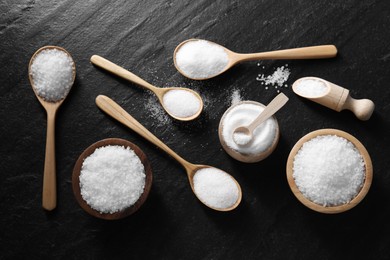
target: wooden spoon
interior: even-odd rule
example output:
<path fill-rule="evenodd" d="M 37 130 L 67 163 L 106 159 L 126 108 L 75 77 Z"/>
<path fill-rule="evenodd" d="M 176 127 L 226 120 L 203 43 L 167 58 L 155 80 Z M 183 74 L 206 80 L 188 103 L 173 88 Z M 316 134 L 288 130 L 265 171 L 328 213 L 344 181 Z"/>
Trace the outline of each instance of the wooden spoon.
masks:
<path fill-rule="evenodd" d="M 33 62 L 35 58 L 41 51 L 49 49 L 56 49 L 64 52 L 72 59 L 73 63 L 72 70 L 73 72 L 71 84 L 72 86 L 75 79 L 76 71 L 75 64 L 70 54 L 64 49 L 60 47 L 56 46 L 44 46 L 35 52 L 30 60 L 29 65 L 29 77 L 30 83 L 38 100 L 45 109 L 47 113 L 47 128 L 46 145 L 45 160 L 43 182 L 42 203 L 42 207 L 46 210 L 53 210 L 56 206 L 57 197 L 56 192 L 56 172 L 55 149 L 55 123 L 56 113 L 58 109 L 65 99 L 69 92 L 61 99 L 55 102 L 46 101 L 43 97 L 39 96 L 34 86 L 34 79 L 31 72 L 31 67 Z"/>
<path fill-rule="evenodd" d="M 333 45 L 325 45 L 306 47 L 290 49 L 273 51 L 257 53 L 246 53 L 248 54 L 238 53 L 234 52 L 216 43 L 209 41 L 208 42 L 217 46 L 220 46 L 226 53 L 228 57 L 228 62 L 225 68 L 224 68 L 219 72 L 214 75 L 207 77 L 192 77 L 186 74 L 178 65 L 176 60 L 176 56 L 181 47 L 190 42 L 201 40 L 199 39 L 191 39 L 184 41 L 177 46 L 173 54 L 174 64 L 177 70 L 183 75 L 188 78 L 196 80 L 203 80 L 212 78 L 219 75 L 223 73 L 235 65 L 244 61 L 261 60 L 278 59 L 276 60 L 291 59 L 314 59 L 331 58 L 336 56 L 337 52 L 337 48 Z"/>
<path fill-rule="evenodd" d="M 254 121 L 247 126 L 241 126 L 236 128 L 233 132 L 233 139 L 237 145 L 245 145 L 249 143 L 252 139 L 253 135 L 253 131 L 262 123 L 270 117 L 286 104 L 288 100 L 289 100 L 287 96 L 282 93 L 280 93 L 269 103 Z"/>
<path fill-rule="evenodd" d="M 120 106 L 111 99 L 103 95 L 99 95 L 96 99 L 96 103 L 99 108 L 109 115 L 134 131 L 170 155 L 175 159 L 185 168 L 190 185 L 194 193 L 201 202 L 210 208 L 219 211 L 229 211 L 234 209 L 241 203 L 242 194 L 240 186 L 236 180 L 231 176 L 229 175 L 235 183 L 237 187 L 239 193 L 237 201 L 230 207 L 226 208 L 218 208 L 212 207 L 208 205 L 198 197 L 195 191 L 194 186 L 193 178 L 196 172 L 201 169 L 206 168 L 215 168 L 210 166 L 204 165 L 199 165 L 193 164 L 185 160 L 177 154 L 150 132 L 135 119 L 130 115 Z"/>
<path fill-rule="evenodd" d="M 143 87 L 153 92 L 157 97 L 159 101 L 167 113 L 172 117 L 178 120 L 183 121 L 189 121 L 194 119 L 199 116 L 203 109 L 203 103 L 202 99 L 198 93 L 190 89 L 186 88 L 173 87 L 167 88 L 162 88 L 154 86 L 134 74 L 123 68 L 102 57 L 94 54 L 91 58 L 91 63 L 112 73 L 118 76 L 130 81 Z M 186 117 L 180 117 L 174 114 L 166 107 L 164 103 L 163 98 L 166 93 L 172 90 L 182 90 L 187 91 L 194 95 L 198 99 L 200 103 L 199 110 L 194 114 L 190 116 Z"/>

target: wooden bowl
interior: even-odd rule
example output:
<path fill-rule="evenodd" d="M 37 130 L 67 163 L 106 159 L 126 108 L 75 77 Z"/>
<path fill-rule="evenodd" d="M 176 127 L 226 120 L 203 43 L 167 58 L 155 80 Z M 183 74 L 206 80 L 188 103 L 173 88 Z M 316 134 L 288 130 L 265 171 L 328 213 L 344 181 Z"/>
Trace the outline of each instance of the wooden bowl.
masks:
<path fill-rule="evenodd" d="M 223 130 L 223 123 L 228 113 L 237 106 L 243 104 L 251 104 L 264 107 L 266 106 L 258 102 L 252 101 L 241 101 L 232 106 L 226 110 L 221 119 L 219 125 L 218 134 L 221 145 L 226 152 L 233 158 L 239 161 L 249 163 L 253 163 L 258 162 L 264 159 L 270 155 L 275 149 L 278 143 L 280 135 L 279 125 L 277 120 L 275 116 L 272 116 L 276 122 L 276 130 L 275 137 L 272 143 L 268 149 L 263 152 L 256 154 L 248 154 L 242 153 L 228 146 L 222 134 Z"/>
<path fill-rule="evenodd" d="M 103 219 L 110 220 L 120 219 L 128 216 L 132 214 L 138 210 L 146 200 L 149 194 L 151 188 L 152 182 L 152 172 L 150 164 L 146 156 L 139 147 L 132 143 L 126 140 L 117 138 L 109 138 L 97 142 L 88 147 L 79 157 L 74 167 L 72 177 L 72 185 L 74 194 L 76 199 L 79 204 L 86 212 L 95 217 Z M 121 211 L 110 214 L 111 213 L 101 213 L 90 207 L 82 197 L 81 195 L 79 178 L 83 162 L 89 156 L 99 147 L 107 146 L 109 145 L 117 145 L 131 148 L 139 158 L 144 166 L 145 172 L 145 183 L 144 190 L 139 199 L 131 206 Z"/>
<path fill-rule="evenodd" d="M 302 204 L 311 209 L 318 212 L 323 213 L 332 214 L 344 212 L 354 207 L 361 202 L 366 195 L 371 185 L 373 176 L 373 171 L 372 162 L 370 157 L 365 147 L 353 136 L 343 131 L 335 129 L 322 129 L 315 131 L 311 132 L 300 139 L 295 145 L 291 151 L 288 158 L 286 169 L 288 183 L 293 193 Z M 360 153 L 363 158 L 365 165 L 366 172 L 365 173 L 365 179 L 361 189 L 355 197 L 348 203 L 342 205 L 336 206 L 323 206 L 315 203 L 311 201 L 302 194 L 298 188 L 293 177 L 293 165 L 294 159 L 297 153 L 301 148 L 304 143 L 316 137 L 322 135 L 334 135 L 345 138 L 353 144 L 357 149 Z"/>

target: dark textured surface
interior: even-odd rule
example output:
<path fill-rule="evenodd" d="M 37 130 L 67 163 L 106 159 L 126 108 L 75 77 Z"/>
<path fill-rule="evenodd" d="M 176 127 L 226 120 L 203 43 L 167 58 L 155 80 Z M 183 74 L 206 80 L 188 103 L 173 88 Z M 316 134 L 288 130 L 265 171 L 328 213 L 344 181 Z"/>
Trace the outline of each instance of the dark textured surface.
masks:
<path fill-rule="evenodd" d="M 390 44 L 390 2 L 377 0 L 359 1 L 153 1 L 23 1 L 3 0 L 0 4 L 0 50 L 1 74 L 0 78 L 1 154 L 0 258 L 12 259 L 19 258 L 68 258 L 196 259 L 390 259 L 390 174 L 389 170 L 390 120 Z M 219 119 L 229 106 L 232 90 L 239 89 L 244 99 L 268 103 L 277 92 L 273 89 L 266 90 L 255 79 L 258 73 L 270 74 L 277 67 L 288 63 L 291 70 L 289 85 L 302 76 L 318 76 L 350 89 L 352 97 L 372 99 L 376 105 L 375 113 L 368 122 L 358 121 L 348 110 L 338 113 L 296 97 L 289 86 L 282 91 L 291 98 L 289 102 L 277 115 L 282 135 L 276 151 L 264 161 L 256 164 L 243 164 L 232 159 L 221 149 L 217 134 Z M 349 132 L 364 144 L 371 155 L 374 167 L 373 185 L 366 198 L 355 208 L 343 214 L 327 215 L 316 213 L 302 206 L 289 190 L 284 169 L 289 151 L 298 139 L 309 132 L 321 128 L 335 128 Z M 88 216 L 78 205 L 71 190 L 71 173 L 78 156 L 92 143 L 108 137 L 124 138 L 135 143 L 146 153 L 152 164 L 154 180 L 150 196 L 139 212 L 123 220 L 110 222 Z M 32 54 L 43 45 L 60 45 L 72 54 L 77 66 L 77 78 L 70 95 L 59 110 L 56 137 L 57 152 L 58 208 L 53 212 L 44 212 L 41 207 L 41 195 L 44 158 L 46 117 L 28 82 L 27 65 Z M 254 62 L 242 64 L 213 80 L 197 82 L 186 79 L 175 70 L 172 59 L 173 49 L 183 40 L 194 37 L 210 39 L 238 52 L 250 52 L 322 44 L 336 44 L 340 53 L 335 59 L 312 61 L 263 61 L 260 67 Z M 94 100 L 98 94 L 105 94 L 113 99 L 182 156 L 192 162 L 213 165 L 230 173 L 242 184 L 243 202 L 235 211 L 228 213 L 215 212 L 203 206 L 192 193 L 183 169 L 174 161 L 146 141 L 107 116 L 96 107 Z M 203 117 L 192 123 L 158 120 L 147 105 L 153 98 L 142 89 L 93 67 L 88 61 L 92 54 L 98 54 L 134 72 L 153 84 L 161 86 L 186 86 L 198 90 L 207 101 Z"/>

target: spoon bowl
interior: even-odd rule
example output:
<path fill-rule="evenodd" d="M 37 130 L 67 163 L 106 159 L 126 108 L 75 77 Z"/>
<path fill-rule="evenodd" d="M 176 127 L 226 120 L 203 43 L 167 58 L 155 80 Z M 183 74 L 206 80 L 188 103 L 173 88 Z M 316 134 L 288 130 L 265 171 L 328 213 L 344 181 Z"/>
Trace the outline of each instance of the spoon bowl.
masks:
<path fill-rule="evenodd" d="M 29 80 L 36 97 L 46 111 L 47 115 L 47 128 L 46 145 L 45 160 L 43 182 L 42 203 L 42 207 L 47 210 L 53 210 L 56 206 L 57 197 L 56 194 L 56 173 L 55 150 L 55 120 L 57 111 L 70 91 L 66 92 L 62 98 L 58 100 L 54 101 L 47 101 L 44 97 L 39 95 L 38 91 L 36 89 L 34 81 L 34 77 L 32 73 L 32 65 L 35 59 L 42 51 L 47 50 L 58 50 L 63 52 L 71 59 L 72 63 L 72 76 L 71 83 L 69 87 L 71 88 L 75 79 L 76 74 L 76 70 L 74 61 L 70 54 L 64 49 L 60 47 L 56 46 L 44 46 L 35 52 L 30 60 L 28 69 L 29 71 Z"/>
<path fill-rule="evenodd" d="M 221 208 L 214 207 L 209 205 L 200 199 L 195 190 L 194 183 L 194 177 L 197 172 L 201 169 L 208 168 L 215 168 L 210 166 L 204 165 L 199 165 L 193 164 L 185 160 L 172 150 L 149 131 L 135 119 L 129 114 L 120 106 L 108 97 L 103 95 L 99 95 L 96 99 L 96 103 L 99 108 L 109 115 L 137 133 L 167 153 L 175 159 L 185 168 L 190 185 L 193 191 L 196 196 L 203 204 L 212 209 L 218 211 L 230 211 L 236 208 L 240 204 L 242 196 L 241 186 L 238 183 L 232 176 L 225 172 L 231 179 L 236 185 L 237 190 L 238 194 L 236 201 L 231 205 L 229 207 Z"/>
<path fill-rule="evenodd" d="M 203 109 L 203 101 L 199 94 L 191 89 L 185 88 L 176 87 L 164 88 L 157 87 L 149 83 L 127 70 L 98 55 L 93 55 L 91 58 L 91 63 L 116 75 L 130 81 L 147 89 L 154 93 L 157 97 L 160 103 L 166 112 L 172 117 L 177 120 L 182 121 L 188 121 L 196 119 L 201 113 Z M 171 111 L 169 109 L 164 102 L 164 97 L 168 92 L 174 90 L 186 91 L 192 94 L 199 102 L 199 106 L 196 112 L 188 116 L 179 116 Z"/>
<path fill-rule="evenodd" d="M 235 65 L 244 61 L 261 60 L 278 59 L 276 60 L 291 59 L 316 59 L 331 58 L 336 56 L 337 52 L 337 48 L 333 45 L 323 45 L 306 47 L 289 49 L 265 52 L 255 53 L 237 53 L 230 50 L 223 46 L 218 44 L 211 41 L 198 39 L 189 39 L 180 43 L 175 49 L 173 55 L 174 64 L 177 70 L 184 76 L 191 79 L 196 80 L 204 80 L 212 78 L 217 76 L 225 72 Z M 198 42 L 206 42 L 209 44 L 221 49 L 225 53 L 227 57 L 226 66 L 221 66 L 220 70 L 216 72 L 206 76 L 202 75 L 190 75 L 181 68 L 177 61 L 177 56 L 179 52 L 186 44 L 191 43 Z M 198 54 L 197 58 L 200 56 Z"/>

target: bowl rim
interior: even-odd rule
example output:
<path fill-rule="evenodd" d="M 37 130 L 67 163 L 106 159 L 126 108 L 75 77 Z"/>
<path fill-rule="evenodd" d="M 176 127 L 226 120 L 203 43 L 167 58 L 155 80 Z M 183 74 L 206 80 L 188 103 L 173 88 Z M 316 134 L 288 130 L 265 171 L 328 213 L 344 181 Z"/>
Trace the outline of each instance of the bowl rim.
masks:
<path fill-rule="evenodd" d="M 330 214 L 341 213 L 351 209 L 361 202 L 368 192 L 370 188 L 372 182 L 373 176 L 373 168 L 371 159 L 369 153 L 360 141 L 349 133 L 336 129 L 327 128 L 313 131 L 307 134 L 300 139 L 294 146 L 289 154 L 286 166 L 286 172 L 288 183 L 292 192 L 299 201 L 307 207 L 315 211 L 322 213 Z M 345 204 L 336 206 L 323 206 L 315 203 L 310 200 L 304 196 L 298 188 L 295 182 L 293 175 L 293 164 L 295 156 L 301 148 L 304 143 L 316 137 L 322 135 L 334 135 L 345 138 L 353 144 L 360 153 L 364 161 L 365 165 L 365 177 L 364 182 L 360 190 L 356 196 L 349 202 Z"/>
<path fill-rule="evenodd" d="M 116 138 L 108 138 L 101 140 L 94 143 L 85 149 L 78 158 L 73 169 L 72 178 L 72 186 L 74 195 L 78 203 L 84 211 L 95 217 L 102 219 L 108 220 L 112 220 L 121 219 L 126 217 L 134 213 L 143 205 L 147 198 L 151 189 L 152 181 L 152 171 L 150 163 L 146 156 L 140 148 L 136 145 L 131 142 L 124 139 Z M 144 166 L 145 172 L 145 183 L 144 190 L 137 201 L 131 206 L 120 211 L 113 213 L 101 213 L 90 206 L 86 202 L 82 197 L 81 194 L 79 182 L 79 178 L 81 171 L 82 165 L 85 159 L 89 156 L 98 148 L 103 147 L 110 145 L 115 145 L 127 147 L 134 151 Z"/>

